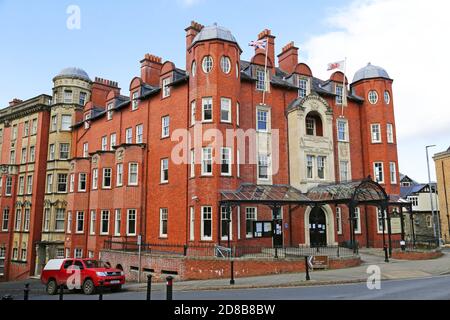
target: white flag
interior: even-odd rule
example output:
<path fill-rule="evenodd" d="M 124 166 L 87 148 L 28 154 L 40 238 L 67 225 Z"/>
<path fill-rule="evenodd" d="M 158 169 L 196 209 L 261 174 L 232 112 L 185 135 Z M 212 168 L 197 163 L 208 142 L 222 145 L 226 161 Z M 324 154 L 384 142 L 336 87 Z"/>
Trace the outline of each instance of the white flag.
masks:
<path fill-rule="evenodd" d="M 332 63 L 329 63 L 327 72 L 328 71 L 336 70 L 337 69 L 343 71 L 345 70 L 345 60 L 336 62 Z"/>

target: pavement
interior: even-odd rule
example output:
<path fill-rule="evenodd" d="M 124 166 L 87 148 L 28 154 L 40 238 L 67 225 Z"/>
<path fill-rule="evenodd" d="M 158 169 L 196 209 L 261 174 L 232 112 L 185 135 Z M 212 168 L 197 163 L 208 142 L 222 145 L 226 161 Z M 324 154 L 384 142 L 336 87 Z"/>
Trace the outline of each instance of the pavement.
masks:
<path fill-rule="evenodd" d="M 377 251 L 362 249 L 360 253 L 363 262 L 361 266 L 345 269 L 336 270 L 314 271 L 310 273 L 311 281 L 306 281 L 305 273 L 270 275 L 235 279 L 235 285 L 231 286 L 229 279 L 223 279 L 192 281 L 177 281 L 175 276 L 174 287 L 174 292 L 205 291 L 214 291 L 270 288 L 285 288 L 350 284 L 366 283 L 369 276 L 368 267 L 375 266 L 380 268 L 382 280 L 430 279 L 450 274 L 450 249 L 443 249 L 444 256 L 435 260 L 408 261 L 391 259 L 389 263 L 384 262 L 384 257 Z M 30 283 L 30 296 L 39 296 L 45 294 L 44 287 L 39 281 L 30 279 L 26 281 L 4 283 L 0 283 L 0 297 L 6 294 L 19 298 L 23 297 L 23 290 L 25 283 Z M 146 291 L 147 283 L 129 283 L 124 286 L 125 292 L 131 293 L 135 292 L 140 293 Z M 164 282 L 157 282 L 152 284 L 152 291 L 157 294 L 165 292 L 166 286 Z"/>

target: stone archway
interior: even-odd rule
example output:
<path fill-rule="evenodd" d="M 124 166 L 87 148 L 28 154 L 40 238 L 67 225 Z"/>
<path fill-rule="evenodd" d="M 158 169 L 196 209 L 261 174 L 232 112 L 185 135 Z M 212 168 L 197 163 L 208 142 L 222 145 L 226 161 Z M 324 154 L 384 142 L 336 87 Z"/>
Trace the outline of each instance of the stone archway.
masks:
<path fill-rule="evenodd" d="M 322 211 L 325 216 L 326 232 L 327 246 L 333 246 L 337 245 L 335 231 L 335 219 L 333 211 L 329 205 L 318 207 Z M 309 246 L 311 245 L 310 228 L 310 218 L 313 211 L 314 207 L 308 207 L 305 212 L 304 219 L 304 225 L 305 245 Z"/>

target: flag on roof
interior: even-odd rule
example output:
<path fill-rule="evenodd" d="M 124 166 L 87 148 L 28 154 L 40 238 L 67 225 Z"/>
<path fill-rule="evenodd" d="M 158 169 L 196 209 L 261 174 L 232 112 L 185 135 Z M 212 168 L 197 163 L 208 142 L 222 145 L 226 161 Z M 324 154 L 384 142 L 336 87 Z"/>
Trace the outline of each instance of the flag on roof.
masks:
<path fill-rule="evenodd" d="M 255 47 L 257 49 L 266 49 L 267 44 L 267 40 L 265 39 L 263 40 L 251 41 L 249 44 L 249 46 Z"/>
<path fill-rule="evenodd" d="M 345 60 L 336 62 L 333 63 L 329 63 L 327 72 L 328 71 L 336 70 L 337 69 L 343 71 L 345 68 Z"/>

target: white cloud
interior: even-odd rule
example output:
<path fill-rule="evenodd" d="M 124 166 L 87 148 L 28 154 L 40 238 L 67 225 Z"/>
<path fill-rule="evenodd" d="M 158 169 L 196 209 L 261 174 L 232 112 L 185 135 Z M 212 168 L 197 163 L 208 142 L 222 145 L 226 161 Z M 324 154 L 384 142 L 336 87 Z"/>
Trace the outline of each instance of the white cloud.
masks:
<path fill-rule="evenodd" d="M 326 63 L 348 57 L 348 76 L 350 81 L 357 70 L 369 62 L 384 67 L 394 80 L 394 95 L 396 111 L 397 129 L 399 140 L 429 137 L 446 134 L 450 145 L 450 103 L 446 96 L 449 85 L 450 65 L 448 61 L 450 54 L 450 45 L 449 41 L 450 25 L 448 14 L 450 10 L 450 2 L 445 0 L 360 0 L 352 2 L 349 6 L 331 11 L 324 23 L 334 31 L 311 37 L 304 47 L 309 57 L 307 61 L 320 78 L 328 78 L 329 74 L 326 70 Z"/>

